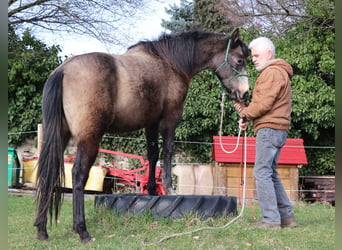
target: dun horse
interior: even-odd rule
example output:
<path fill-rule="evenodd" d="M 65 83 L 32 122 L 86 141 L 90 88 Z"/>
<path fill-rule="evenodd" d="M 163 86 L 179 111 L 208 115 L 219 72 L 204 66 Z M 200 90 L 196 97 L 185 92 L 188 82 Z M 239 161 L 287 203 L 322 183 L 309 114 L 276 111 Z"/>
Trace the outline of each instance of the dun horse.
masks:
<path fill-rule="evenodd" d="M 168 194 L 173 193 L 171 175 L 171 158 L 173 151 L 175 129 L 182 116 L 184 102 L 192 77 L 204 69 L 213 69 L 232 99 L 239 101 L 247 98 L 249 86 L 246 71 L 246 59 L 248 55 L 248 48 L 239 38 L 239 30 L 235 29 L 231 36 L 215 33 L 194 31 L 161 36 L 157 41 L 142 41 L 132 46 L 122 55 L 112 55 L 104 53 L 90 53 L 71 57 L 52 72 L 44 87 L 42 104 L 43 120 L 43 142 L 38 164 L 37 197 L 37 216 L 34 224 L 37 228 L 37 238 L 41 240 L 49 239 L 46 228 L 48 215 L 57 219 L 63 197 L 61 188 L 64 174 L 64 166 L 63 153 L 70 138 L 74 137 L 77 147 L 77 155 L 72 171 L 73 199 L 73 230 L 78 233 L 82 242 L 87 242 L 93 240 L 86 227 L 84 208 L 84 188 L 92 165 L 97 157 L 99 144 L 104 133 L 124 133 L 144 128 L 147 142 L 147 155 L 150 165 L 149 181 L 147 187 L 150 195 L 156 195 L 155 168 L 159 153 L 158 138 L 160 131 L 163 141 L 164 163 L 163 178 L 163 186 Z"/>

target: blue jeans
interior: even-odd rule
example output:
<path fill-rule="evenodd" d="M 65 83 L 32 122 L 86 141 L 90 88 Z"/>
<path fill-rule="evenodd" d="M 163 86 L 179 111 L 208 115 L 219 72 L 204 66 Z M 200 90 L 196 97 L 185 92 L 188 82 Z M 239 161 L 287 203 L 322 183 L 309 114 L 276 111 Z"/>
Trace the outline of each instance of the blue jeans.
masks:
<path fill-rule="evenodd" d="M 278 162 L 280 151 L 286 141 L 287 133 L 285 130 L 277 130 L 269 128 L 262 128 L 257 131 L 256 138 L 256 156 L 254 168 L 254 176 L 256 180 L 256 188 L 258 201 L 263 217 L 263 222 L 271 224 L 281 224 L 281 218 L 284 218 L 293 215 L 293 210 L 289 199 L 285 191 L 277 172 Z"/>

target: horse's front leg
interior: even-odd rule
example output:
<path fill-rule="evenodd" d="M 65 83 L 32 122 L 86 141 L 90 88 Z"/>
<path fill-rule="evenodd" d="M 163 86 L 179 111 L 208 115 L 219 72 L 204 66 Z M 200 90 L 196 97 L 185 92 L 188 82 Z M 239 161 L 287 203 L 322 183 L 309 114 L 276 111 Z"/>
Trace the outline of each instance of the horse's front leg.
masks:
<path fill-rule="evenodd" d="M 81 241 L 84 242 L 94 241 L 95 239 L 91 237 L 91 236 L 87 230 L 85 218 L 84 199 L 84 190 L 89 174 L 91 166 L 96 158 L 97 152 L 97 146 L 91 150 L 83 145 L 78 145 L 76 161 L 73 167 L 72 172 L 73 197 L 73 230 L 78 233 Z"/>
<path fill-rule="evenodd" d="M 167 194 L 171 195 L 175 195 L 176 193 L 172 186 L 171 162 L 172 158 L 173 150 L 174 146 L 174 142 L 175 128 L 173 129 L 169 128 L 162 131 L 163 143 L 164 159 L 163 176 L 162 181 L 163 179 L 163 186 Z"/>
<path fill-rule="evenodd" d="M 147 128 L 146 127 L 145 132 L 147 144 L 147 154 L 149 162 L 150 168 L 148 181 L 147 185 L 147 189 L 150 195 L 156 195 L 158 194 L 156 190 L 156 183 L 155 174 L 156 164 L 158 160 L 159 153 L 158 140 L 158 126 L 153 126 L 155 127 Z"/>

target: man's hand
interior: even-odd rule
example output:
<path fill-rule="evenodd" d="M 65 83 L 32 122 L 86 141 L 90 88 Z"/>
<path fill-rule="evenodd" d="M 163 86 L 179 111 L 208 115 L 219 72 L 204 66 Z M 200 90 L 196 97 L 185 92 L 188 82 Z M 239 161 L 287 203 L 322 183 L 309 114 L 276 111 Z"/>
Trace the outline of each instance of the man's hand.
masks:
<path fill-rule="evenodd" d="M 234 106 L 237 112 L 238 110 L 239 114 L 246 106 L 243 102 L 236 102 L 234 105 Z"/>
<path fill-rule="evenodd" d="M 246 119 L 240 118 L 239 121 L 239 129 L 243 130 L 244 131 L 247 129 L 248 125 L 248 121 L 244 120 Z"/>
<path fill-rule="evenodd" d="M 239 129 L 240 129 L 244 131 L 247 129 L 248 125 L 248 121 L 246 121 L 246 117 L 244 114 L 239 120 Z M 245 103 L 241 102 L 236 102 L 234 105 L 235 108 L 240 114 L 243 110 L 247 105 Z"/>

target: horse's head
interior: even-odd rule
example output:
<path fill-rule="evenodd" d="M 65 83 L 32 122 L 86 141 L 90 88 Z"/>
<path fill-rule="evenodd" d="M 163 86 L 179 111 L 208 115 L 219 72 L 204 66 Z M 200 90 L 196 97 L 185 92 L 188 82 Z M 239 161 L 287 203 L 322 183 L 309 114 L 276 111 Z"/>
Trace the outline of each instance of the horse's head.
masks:
<path fill-rule="evenodd" d="M 239 38 L 239 31 L 240 30 L 236 29 L 228 40 L 227 43 L 227 47 L 219 53 L 221 54 L 216 57 L 217 65 L 215 72 L 220 80 L 224 87 L 228 92 L 231 99 L 238 101 L 246 101 L 248 94 L 249 87 L 247 74 L 246 67 L 246 61 L 249 53 L 248 48 Z"/>

